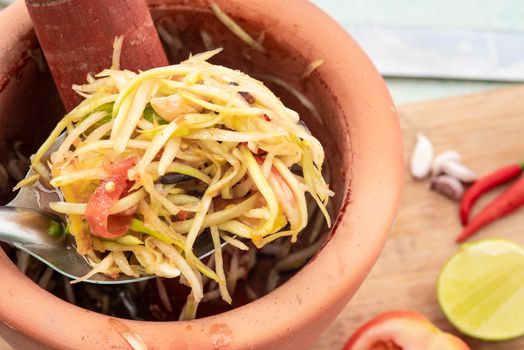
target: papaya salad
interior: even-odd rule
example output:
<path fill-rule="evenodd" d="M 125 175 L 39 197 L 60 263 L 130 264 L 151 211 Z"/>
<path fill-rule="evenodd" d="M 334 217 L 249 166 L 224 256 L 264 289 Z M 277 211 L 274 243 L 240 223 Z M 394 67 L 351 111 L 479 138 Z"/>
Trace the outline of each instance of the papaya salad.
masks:
<path fill-rule="evenodd" d="M 31 160 L 32 168 L 36 175 L 28 181 L 43 181 L 60 190 L 64 201 L 50 203 L 51 209 L 67 216 L 67 232 L 74 236 L 78 253 L 86 257 L 94 269 L 76 283 L 98 273 L 116 277 L 122 274 L 130 276 L 154 275 L 167 278 L 181 277 L 179 281 L 192 289 L 184 310 L 185 319 L 195 318 L 198 303 L 204 298 L 204 285 L 209 279 L 218 286 L 217 292 L 224 301 L 231 303 L 232 297 L 227 285 L 228 276 L 224 268 L 223 241 L 233 250 L 260 249 L 278 239 L 295 243 L 308 223 L 308 202 L 314 201 L 330 226 L 330 217 L 326 208 L 332 193 L 322 175 L 324 153 L 322 145 L 309 131 L 296 112 L 288 108 L 261 82 L 239 71 L 209 63 L 208 59 L 219 53 L 219 49 L 194 55 L 181 63 L 137 73 L 119 69 L 117 58 L 113 66 L 95 75 L 88 75 L 86 84 L 72 87 L 85 99 L 61 120 Z M 196 239 L 207 234 L 215 247 L 210 265 L 193 251 Z M 56 149 L 50 149 L 59 136 L 64 139 Z"/>

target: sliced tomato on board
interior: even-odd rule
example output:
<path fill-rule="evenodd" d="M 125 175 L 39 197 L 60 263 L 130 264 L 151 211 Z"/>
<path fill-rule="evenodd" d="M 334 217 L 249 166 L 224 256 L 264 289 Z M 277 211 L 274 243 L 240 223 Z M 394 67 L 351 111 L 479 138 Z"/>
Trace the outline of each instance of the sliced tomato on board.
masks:
<path fill-rule="evenodd" d="M 109 210 L 113 205 L 128 188 L 127 179 L 127 172 L 137 161 L 136 156 L 128 159 L 116 162 L 106 167 L 106 170 L 109 175 L 107 179 L 103 180 L 90 198 L 87 204 L 85 214 L 91 233 L 96 236 L 111 239 L 116 238 L 126 233 L 130 226 L 131 220 L 131 216 L 125 215 L 109 215 Z"/>
<path fill-rule="evenodd" d="M 380 315 L 369 321 L 362 326 L 353 334 L 345 345 L 343 350 L 469 350 L 470 348 L 459 338 L 451 334 L 443 332 L 429 321 L 426 317 L 418 313 L 410 311 L 390 311 Z"/>

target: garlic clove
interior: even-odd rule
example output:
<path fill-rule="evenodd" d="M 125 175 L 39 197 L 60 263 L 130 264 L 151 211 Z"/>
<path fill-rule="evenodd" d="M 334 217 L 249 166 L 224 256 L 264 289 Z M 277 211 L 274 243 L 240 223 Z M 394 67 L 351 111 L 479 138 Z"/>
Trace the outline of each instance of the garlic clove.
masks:
<path fill-rule="evenodd" d="M 447 162 L 442 165 L 442 171 L 446 174 L 454 177 L 465 183 L 470 183 L 474 182 L 477 178 L 476 174 L 469 168 L 464 165 L 457 162 Z"/>
<path fill-rule="evenodd" d="M 432 163 L 431 168 L 431 172 L 433 176 L 437 176 L 443 172 L 442 168 L 443 164 L 450 162 L 460 162 L 461 158 L 460 154 L 457 152 L 453 150 L 449 150 L 443 152 L 436 156 Z"/>
<path fill-rule="evenodd" d="M 426 177 L 429 173 L 431 169 L 431 165 L 433 157 L 433 147 L 429 139 L 424 135 L 419 133 L 417 136 L 417 141 L 414 149 L 411 156 L 411 160 L 410 167 L 412 176 L 416 179 L 422 179 Z"/>
<path fill-rule="evenodd" d="M 461 199 L 464 193 L 464 187 L 462 183 L 457 178 L 447 175 L 442 175 L 431 178 L 430 189 L 442 194 L 453 200 L 458 201 Z"/>

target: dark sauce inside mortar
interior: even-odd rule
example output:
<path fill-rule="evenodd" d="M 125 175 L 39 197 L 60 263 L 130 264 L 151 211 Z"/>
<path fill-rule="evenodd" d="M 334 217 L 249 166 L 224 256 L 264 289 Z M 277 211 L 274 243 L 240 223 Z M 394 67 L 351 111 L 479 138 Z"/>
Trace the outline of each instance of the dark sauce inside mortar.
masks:
<path fill-rule="evenodd" d="M 325 168 L 330 175 L 329 184 L 335 194 L 330 209 L 331 214 L 338 212 L 344 196 L 346 169 L 351 155 L 341 155 L 337 146 L 337 137 L 347 137 L 344 132 L 347 128 L 340 116 L 328 87 L 316 72 L 306 79 L 300 78 L 310 62 L 289 49 L 287 43 L 272 38 L 270 28 L 265 35 L 264 45 L 268 53 L 261 53 L 247 46 L 218 21 L 207 7 L 190 7 L 182 2 L 179 7 L 151 9 L 171 62 L 176 63 L 187 58 L 190 54 L 205 51 L 204 34 L 213 40 L 206 44 L 225 48 L 220 54 L 212 58 L 209 62 L 239 69 L 264 82 L 263 75 L 282 79 L 304 93 L 318 109 L 324 122 L 320 122 L 300 102 L 296 97 L 280 86 L 266 81 L 266 85 L 280 98 L 286 106 L 297 111 L 324 147 L 326 155 Z M 46 272 L 46 266 L 33 260 L 21 261 L 19 253 L 9 247 L 2 245 L 12 260 L 24 268 L 27 275 L 53 294 L 86 309 L 122 318 L 158 321 L 177 320 L 189 290 L 175 279 L 156 279 L 133 284 L 104 286 L 85 283 L 70 286 L 68 279 L 55 273 Z M 24 142 L 21 150 L 26 156 L 36 151 L 63 112 L 50 76 L 41 60 L 28 55 L 20 69 L 12 77 L 0 93 L 0 161 L 6 165 L 12 155 L 10 151 L 15 140 Z M 315 251 L 327 240 L 328 229 L 313 205 L 310 222 L 295 245 L 286 244 L 284 248 L 271 246 L 256 252 L 256 262 L 249 273 L 239 277 L 233 296 L 233 304 L 229 305 L 219 298 L 199 304 L 197 317 L 203 317 L 236 308 L 264 295 L 293 276 L 307 259 L 300 264 L 289 264 L 276 274 L 274 266 L 287 256 L 310 245 L 309 236 L 317 230 L 323 238 L 315 242 Z M 254 27 L 241 19 L 235 18 L 238 23 L 256 38 L 264 29 Z M 247 253 L 237 256 L 240 267 L 251 267 L 254 258 Z M 227 274 L 233 250 L 229 247 L 225 249 L 225 270 Z M 3 193 L 1 197 L 2 203 L 6 203 L 13 197 L 13 193 Z M 14 185 L 16 179 L 9 179 L 9 186 Z M 25 103 L 29 98 L 33 103 Z"/>

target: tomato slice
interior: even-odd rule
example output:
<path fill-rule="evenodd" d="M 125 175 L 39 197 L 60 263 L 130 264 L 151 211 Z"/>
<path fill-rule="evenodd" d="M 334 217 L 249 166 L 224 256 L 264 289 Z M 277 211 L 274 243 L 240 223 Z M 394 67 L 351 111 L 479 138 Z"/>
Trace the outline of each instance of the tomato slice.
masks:
<path fill-rule="evenodd" d="M 180 220 L 184 220 L 188 219 L 189 215 L 189 213 L 187 211 L 181 210 L 177 213 L 176 217 L 180 219 Z"/>
<path fill-rule="evenodd" d="M 345 345 L 343 350 L 455 350 L 469 350 L 470 348 L 459 338 L 451 334 L 443 332 L 435 326 L 426 318 L 418 313 L 410 311 L 390 311 L 380 315 L 363 325 L 353 334 Z"/>
<path fill-rule="evenodd" d="M 110 174 L 108 178 L 102 181 L 88 201 L 86 208 L 85 216 L 90 228 L 91 234 L 100 237 L 111 239 L 117 238 L 127 232 L 131 223 L 131 216 L 127 215 L 109 215 L 109 210 L 113 205 L 128 188 L 127 181 L 127 172 L 137 161 L 136 156 L 128 159 L 116 162 L 111 165 L 106 167 L 106 171 Z"/>

